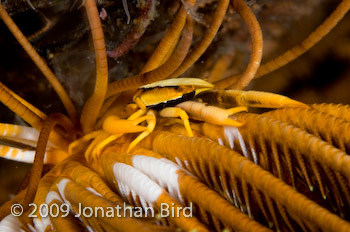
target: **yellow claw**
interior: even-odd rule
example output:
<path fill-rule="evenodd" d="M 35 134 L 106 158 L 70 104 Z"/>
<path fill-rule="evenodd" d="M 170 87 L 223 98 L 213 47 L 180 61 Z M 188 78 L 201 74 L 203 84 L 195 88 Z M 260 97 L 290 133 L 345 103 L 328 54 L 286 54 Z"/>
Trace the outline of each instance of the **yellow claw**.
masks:
<path fill-rule="evenodd" d="M 134 147 L 144 138 L 150 134 L 154 129 L 156 124 L 156 118 L 155 114 L 153 110 L 150 110 L 145 117 L 148 117 L 147 121 L 148 125 L 146 128 L 146 130 L 141 133 L 138 137 L 131 142 L 127 151 L 127 153 Z"/>
<path fill-rule="evenodd" d="M 228 117 L 231 115 L 238 113 L 238 112 L 247 111 L 247 107 L 236 107 L 228 109 L 224 109 L 214 106 L 207 106 L 204 104 L 199 102 L 191 101 L 187 101 L 179 104 L 177 106 L 185 111 L 190 114 L 192 118 L 210 123 L 215 125 L 228 126 L 235 126 L 237 127 L 242 125 L 242 123 L 240 123 Z"/>
<path fill-rule="evenodd" d="M 107 145 L 112 142 L 124 134 L 115 134 L 113 135 L 112 135 L 102 141 L 102 142 L 95 146 L 95 147 L 92 152 L 94 157 L 99 157 L 103 148 Z"/>
<path fill-rule="evenodd" d="M 240 112 L 248 112 L 248 111 L 247 107 L 235 107 L 233 108 L 227 109 L 225 110 L 226 116 L 228 118 L 223 119 L 222 123 L 226 126 L 230 126 L 239 127 L 243 125 L 244 124 L 233 119 L 229 118 L 229 116 Z"/>
<path fill-rule="evenodd" d="M 109 133 L 114 134 L 129 133 L 133 133 L 145 131 L 148 128 L 143 126 L 139 126 L 137 125 L 143 121 L 151 119 L 151 116 L 147 115 L 133 120 L 125 119 L 119 119 L 118 117 L 114 116 L 110 116 L 106 118 L 103 124 L 103 130 Z"/>
<path fill-rule="evenodd" d="M 226 111 L 228 116 L 231 115 L 241 112 L 248 112 L 248 111 L 247 107 L 235 107 L 233 108 L 227 109 Z"/>
<path fill-rule="evenodd" d="M 184 125 L 189 137 L 193 137 L 193 133 L 191 127 L 190 128 L 189 118 L 186 112 L 180 108 L 174 107 L 166 107 L 168 108 L 164 108 L 160 113 L 161 116 L 164 117 L 180 117 L 182 120 L 184 124 Z"/>

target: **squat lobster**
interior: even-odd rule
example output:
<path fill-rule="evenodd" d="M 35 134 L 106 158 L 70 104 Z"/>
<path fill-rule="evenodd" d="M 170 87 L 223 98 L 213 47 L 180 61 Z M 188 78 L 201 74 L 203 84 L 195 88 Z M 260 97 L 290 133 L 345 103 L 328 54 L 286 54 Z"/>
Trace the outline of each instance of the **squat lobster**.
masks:
<path fill-rule="evenodd" d="M 234 125 L 239 126 L 242 124 L 226 117 L 237 112 L 246 111 L 246 107 L 240 107 L 233 111 L 229 110 L 224 110 L 214 106 L 207 110 L 198 111 L 176 106 L 180 103 L 186 102 L 192 99 L 201 92 L 209 90 L 213 88 L 212 84 L 201 79 L 195 78 L 177 78 L 175 79 L 169 79 L 153 83 L 140 87 L 139 91 L 134 95 L 133 100 L 139 109 L 127 119 L 120 119 L 115 116 L 108 116 L 103 123 L 103 130 L 113 135 L 102 142 L 99 147 L 104 146 L 114 140 L 116 134 L 142 132 L 130 145 L 128 151 L 130 151 L 133 147 L 154 130 L 156 122 L 156 114 L 152 109 L 160 110 L 159 113 L 161 117 L 180 117 L 182 120 L 188 135 L 188 136 L 193 137 L 193 133 L 189 122 L 189 118 L 186 112 L 187 110 L 194 118 L 204 120 L 208 114 L 208 110 L 213 112 L 211 113 L 212 121 L 215 125 L 215 111 L 219 109 L 226 112 L 224 115 L 220 112 L 218 116 L 226 118 L 228 125 Z M 148 126 L 140 126 L 139 124 L 144 121 L 147 121 Z M 217 123 L 222 124 L 223 120 Z M 203 104 L 202 108 L 206 108 Z M 206 112 L 204 116 L 202 112 Z M 190 101 L 188 104 L 192 104 Z"/>

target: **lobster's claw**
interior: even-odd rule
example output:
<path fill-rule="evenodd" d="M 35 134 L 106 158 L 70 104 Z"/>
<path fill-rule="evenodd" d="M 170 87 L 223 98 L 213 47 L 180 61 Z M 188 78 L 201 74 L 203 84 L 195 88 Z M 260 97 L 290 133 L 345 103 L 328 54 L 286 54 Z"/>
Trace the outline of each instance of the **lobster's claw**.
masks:
<path fill-rule="evenodd" d="M 133 133 L 145 131 L 147 127 L 137 125 L 143 121 L 151 119 L 152 118 L 148 115 L 141 117 L 133 120 L 121 119 L 115 116 L 110 116 L 106 118 L 103 124 L 103 130 L 107 132 L 112 134 Z"/>

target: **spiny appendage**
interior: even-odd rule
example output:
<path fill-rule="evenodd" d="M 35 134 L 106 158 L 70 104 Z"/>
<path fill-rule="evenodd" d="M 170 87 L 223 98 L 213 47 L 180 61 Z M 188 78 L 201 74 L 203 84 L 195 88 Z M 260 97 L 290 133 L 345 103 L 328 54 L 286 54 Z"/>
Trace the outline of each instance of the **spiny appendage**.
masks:
<path fill-rule="evenodd" d="M 229 116 L 235 114 L 239 112 L 247 111 L 247 107 L 237 107 L 229 109 L 223 109 L 218 107 L 212 106 L 207 106 L 203 103 L 201 103 L 193 101 L 187 101 L 177 105 L 177 107 L 181 108 L 187 112 L 188 113 L 189 113 L 191 118 L 203 121 L 214 124 L 215 125 L 223 125 L 239 127 L 243 124 L 233 119 L 229 118 Z"/>
<path fill-rule="evenodd" d="M 290 107 L 311 108 L 303 103 L 278 94 L 268 93 L 269 92 L 253 91 L 231 90 L 212 90 L 202 94 L 204 99 L 211 98 L 215 98 L 219 104 L 226 105 L 231 105 L 251 107 L 270 108 L 283 108 Z"/>
<path fill-rule="evenodd" d="M 336 188 L 338 186 L 326 186 L 330 183 L 322 180 L 318 174 L 321 170 L 322 174 L 328 171 L 332 172 L 327 176 L 333 176 L 339 172 L 348 182 L 350 179 L 350 159 L 347 154 L 315 136 L 310 134 L 305 131 L 293 126 L 271 118 L 252 114 L 240 115 L 237 118 L 246 122 L 245 126 L 236 131 L 236 128 L 225 127 L 225 133 L 228 139 L 237 139 L 241 145 L 241 150 L 246 151 L 248 157 L 253 157 L 257 154 L 262 154 L 258 159 L 258 163 L 277 175 L 288 183 L 288 176 L 292 175 L 293 177 L 298 175 L 294 170 L 300 170 L 301 177 L 307 182 L 311 191 L 316 185 L 320 190 L 323 198 L 333 198 L 324 189 Z M 340 199 L 344 196 L 350 195 L 345 191 L 341 191 L 341 195 L 333 197 Z M 282 167 L 287 167 L 288 171 L 284 173 Z M 345 189 L 349 189 L 349 184 L 346 184 Z M 291 164 L 296 167 L 293 171 Z M 316 180 L 309 177 L 316 176 Z M 243 141 L 239 140 L 241 135 Z M 272 152 L 272 158 L 269 158 Z M 288 156 L 292 155 L 292 159 Z M 337 183 L 342 186 L 342 183 Z"/>
<path fill-rule="evenodd" d="M 146 138 L 142 145 L 150 149 L 155 150 L 171 160 L 183 163 L 187 160 L 193 168 L 198 167 L 202 177 L 205 173 L 213 178 L 220 172 L 219 169 L 223 169 L 227 176 L 232 176 L 237 179 L 241 184 L 244 180 L 250 186 L 254 186 L 262 193 L 267 195 L 272 200 L 279 203 L 284 207 L 290 218 L 295 219 L 294 215 L 298 215 L 296 222 L 300 222 L 312 225 L 318 228 L 326 228 L 331 230 L 338 229 L 349 229 L 349 224 L 320 206 L 303 195 L 299 193 L 279 179 L 274 176 L 235 152 L 208 139 L 204 138 L 192 138 L 184 136 L 175 135 L 171 133 L 162 131 L 160 132 L 156 131 Z M 319 217 L 312 217 L 316 210 Z M 204 179 L 207 184 L 212 185 L 214 180 L 208 182 Z M 246 202 L 242 198 L 240 202 Z M 173 144 L 173 146 L 168 146 L 168 144 Z M 248 201 L 251 203 L 255 201 Z"/>
<path fill-rule="evenodd" d="M 330 114 L 336 117 L 342 118 L 348 121 L 350 121 L 350 107 L 349 105 L 337 104 L 332 104 L 324 103 L 322 104 L 312 104 L 311 107 L 312 108 L 319 111 L 329 114 Z"/>
<path fill-rule="evenodd" d="M 121 196 L 127 198 L 131 195 L 136 206 L 145 208 L 154 205 L 158 209 L 160 209 L 162 203 L 172 205 L 175 207 L 181 207 L 182 205 L 167 192 L 162 185 L 166 185 L 167 188 L 175 190 L 170 193 L 175 194 L 175 198 L 182 198 L 179 195 L 178 178 L 176 173 L 179 168 L 173 163 L 160 159 L 144 156 L 134 156 L 131 161 L 130 165 L 123 163 L 127 157 L 121 154 L 116 155 L 111 153 L 102 155 L 102 164 L 109 182 L 117 189 Z M 194 217 L 187 218 L 183 216 L 179 215 L 181 217 L 169 217 L 168 219 L 184 230 L 189 230 L 206 231 L 207 229 Z"/>
<path fill-rule="evenodd" d="M 344 119 L 336 117 L 330 114 L 324 113 L 320 111 L 311 109 L 295 108 L 286 108 L 284 109 L 275 110 L 264 114 L 266 116 L 277 119 L 281 121 L 289 123 L 293 125 L 301 128 L 317 136 L 338 148 L 350 154 L 350 123 Z"/>

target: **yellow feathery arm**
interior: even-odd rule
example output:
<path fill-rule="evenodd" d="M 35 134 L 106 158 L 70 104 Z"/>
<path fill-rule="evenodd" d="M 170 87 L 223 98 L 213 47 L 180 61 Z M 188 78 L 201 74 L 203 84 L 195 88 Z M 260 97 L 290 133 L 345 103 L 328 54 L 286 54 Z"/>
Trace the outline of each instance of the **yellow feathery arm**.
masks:
<path fill-rule="evenodd" d="M 243 0 L 232 0 L 233 7 L 240 15 L 247 25 L 249 31 L 251 35 L 252 43 L 252 53 L 247 67 L 245 71 L 236 83 L 231 87 L 234 89 L 242 89 L 247 86 L 254 77 L 260 65 L 261 60 L 262 56 L 263 44 L 262 32 L 259 23 L 251 9 L 247 6 Z"/>
<path fill-rule="evenodd" d="M 30 104 L 28 103 L 24 104 L 9 93 L 7 90 L 8 88 L 4 87 L 4 86 L 0 81 L 0 102 L 1 102 L 8 107 L 8 108 L 19 116 L 33 127 L 38 130 L 40 130 L 42 123 L 43 119 L 40 117 L 26 106 Z M 26 102 L 22 98 L 22 102 Z"/>
<path fill-rule="evenodd" d="M 137 88 L 140 86 L 158 81 L 166 78 L 177 69 L 182 62 L 186 55 L 189 49 L 192 40 L 193 28 L 192 19 L 188 18 L 185 28 L 183 31 L 182 37 L 176 49 L 173 54 L 163 65 L 156 69 L 152 71 L 134 76 L 121 80 L 113 82 L 108 85 L 107 95 L 106 98 L 110 97 L 115 94 L 121 92 L 128 90 Z"/>
<path fill-rule="evenodd" d="M 94 44 L 96 60 L 96 82 L 94 92 L 92 96 L 88 100 L 84 106 L 81 117 L 80 119 L 83 131 L 86 134 L 90 132 L 94 129 L 95 123 L 99 112 L 102 106 L 106 93 L 108 81 L 108 65 L 107 61 L 105 44 L 104 39 L 101 23 L 96 5 L 94 0 L 87 0 L 85 3 L 86 11 L 88 16 Z"/>
<path fill-rule="evenodd" d="M 344 16 L 350 8 L 350 0 L 343 0 L 338 6 L 324 22 L 302 42 L 284 53 L 278 57 L 260 66 L 254 78 L 260 77 L 274 71 L 279 68 L 287 64 L 298 57 L 304 53 L 312 47 L 317 43 L 334 28 L 337 24 Z M 215 87 L 222 89 L 227 88 L 233 84 L 239 79 L 240 79 L 242 74 L 239 74 L 232 77 L 226 78 L 222 80 L 215 83 Z"/>
<path fill-rule="evenodd" d="M 0 5 L 0 16 L 9 29 L 20 44 L 43 74 L 47 79 L 53 87 L 60 98 L 69 115 L 73 122 L 78 122 L 78 115 L 72 102 L 68 95 L 61 84 L 57 79 L 57 78 L 50 69 L 44 61 L 32 46 L 17 26 L 13 21 L 1 4 Z"/>
<path fill-rule="evenodd" d="M 186 58 L 179 68 L 170 76 L 172 78 L 180 76 L 183 73 L 198 60 L 199 57 L 201 56 L 211 43 L 215 36 L 218 30 L 222 23 L 224 17 L 229 4 L 229 0 L 220 0 L 216 10 L 209 28 L 207 30 L 202 38 L 198 44 Z"/>

